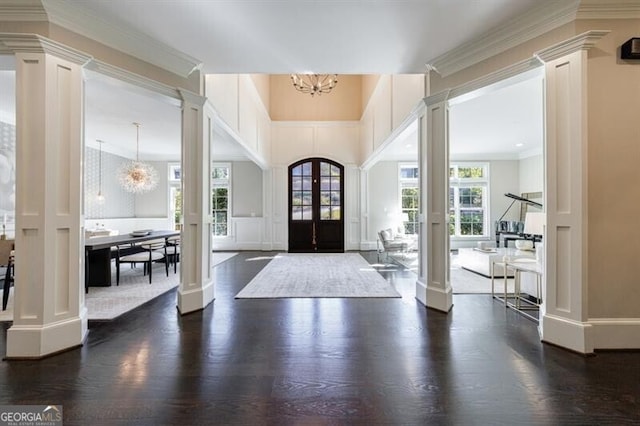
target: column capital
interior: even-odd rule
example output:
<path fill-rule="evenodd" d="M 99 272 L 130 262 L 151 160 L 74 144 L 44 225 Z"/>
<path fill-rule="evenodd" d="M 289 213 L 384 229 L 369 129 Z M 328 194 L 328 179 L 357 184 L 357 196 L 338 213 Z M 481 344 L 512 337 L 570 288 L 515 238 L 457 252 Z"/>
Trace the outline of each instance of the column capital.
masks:
<path fill-rule="evenodd" d="M 450 91 L 449 89 L 443 91 L 433 95 L 423 98 L 423 100 L 424 104 L 428 107 L 445 101 L 448 100 Z"/>
<path fill-rule="evenodd" d="M 539 51 L 533 55 L 545 63 L 556 59 L 581 50 L 589 50 L 602 38 L 612 31 L 609 30 L 590 30 L 566 40 Z"/>
<path fill-rule="evenodd" d="M 178 88 L 178 91 L 183 101 L 183 102 L 187 102 L 195 105 L 199 107 L 203 107 L 207 100 L 207 98 L 191 91 L 183 88 Z"/>
<path fill-rule="evenodd" d="M 83 66 L 91 60 L 92 56 L 78 50 L 72 48 L 45 37 L 35 34 L 0 33 L 0 53 L 34 53 L 46 53 L 69 61 Z"/>

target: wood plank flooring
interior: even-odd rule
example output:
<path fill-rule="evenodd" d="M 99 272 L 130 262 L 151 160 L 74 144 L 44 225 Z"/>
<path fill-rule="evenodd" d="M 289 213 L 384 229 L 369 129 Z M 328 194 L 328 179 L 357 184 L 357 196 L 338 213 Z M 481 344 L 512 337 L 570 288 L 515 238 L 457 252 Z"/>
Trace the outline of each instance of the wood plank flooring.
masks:
<path fill-rule="evenodd" d="M 63 404 L 65 425 L 448 425 L 640 425 L 640 352 L 603 352 L 588 358 L 540 342 L 535 324 L 484 295 L 455 295 L 453 311 L 448 315 L 423 308 L 414 299 L 415 274 L 394 267 L 382 268 L 382 273 L 404 297 L 400 299 L 324 299 L 234 300 L 235 296 L 268 261 L 272 253 L 243 252 L 216 268 L 216 301 L 201 312 L 180 317 L 175 307 L 176 292 L 171 292 L 110 323 L 93 324 L 84 347 L 39 361 L 0 361 L 0 404 Z M 0 339 L 0 352 L 6 353 L 6 324 Z M 376 262 L 376 253 L 363 253 L 370 262 Z"/>

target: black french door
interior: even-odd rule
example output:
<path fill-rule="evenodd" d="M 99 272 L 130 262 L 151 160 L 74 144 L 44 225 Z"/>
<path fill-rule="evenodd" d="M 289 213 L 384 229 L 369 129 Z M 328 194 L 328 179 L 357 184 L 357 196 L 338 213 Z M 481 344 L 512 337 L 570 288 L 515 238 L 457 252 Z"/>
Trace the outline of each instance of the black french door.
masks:
<path fill-rule="evenodd" d="M 289 252 L 344 252 L 344 170 L 343 166 L 331 160 L 320 158 L 308 158 L 290 165 L 288 174 L 289 186 L 288 203 L 289 207 Z"/>

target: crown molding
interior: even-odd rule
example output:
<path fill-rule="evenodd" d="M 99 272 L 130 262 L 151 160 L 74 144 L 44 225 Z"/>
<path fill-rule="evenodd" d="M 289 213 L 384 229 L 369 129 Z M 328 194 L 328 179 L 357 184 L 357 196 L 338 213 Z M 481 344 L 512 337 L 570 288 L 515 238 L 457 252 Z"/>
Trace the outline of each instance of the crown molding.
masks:
<path fill-rule="evenodd" d="M 48 19 L 46 12 L 42 5 L 41 1 L 37 0 L 3 0 L 0 6 L 0 21 L 15 22 L 46 22 Z"/>
<path fill-rule="evenodd" d="M 182 99 L 177 89 L 159 82 L 157 82 L 148 78 L 100 61 L 93 58 L 84 68 L 95 73 L 85 75 L 87 80 L 94 79 L 102 79 L 111 78 L 110 84 L 128 84 L 126 90 L 144 90 L 146 95 L 150 92 L 158 96 L 158 100 L 170 103 L 176 106 L 180 106 Z"/>
<path fill-rule="evenodd" d="M 636 0 L 582 0 L 575 19 L 640 19 L 640 3 Z"/>
<path fill-rule="evenodd" d="M 434 67 L 443 78 L 528 41 L 574 20 L 579 6 L 579 0 L 562 0 L 562 1 L 547 3 L 515 18 L 496 29 L 489 31 L 482 36 L 453 49 L 429 62 L 429 66 Z"/>
<path fill-rule="evenodd" d="M 90 55 L 59 43 L 55 41 L 39 35 L 33 34 L 0 33 L 0 45 L 4 46 L 4 49 L 0 47 L 0 52 L 23 53 L 46 53 L 69 61 L 77 64 L 84 65 L 92 59 Z"/>
<path fill-rule="evenodd" d="M 159 42 L 155 39 L 135 30 L 115 25 L 95 15 L 79 2 L 65 2 L 57 0 L 42 0 L 49 22 L 50 22 L 105 45 L 171 72 L 185 78 L 195 71 L 200 69 L 202 65 L 201 61 Z"/>
<path fill-rule="evenodd" d="M 536 70 L 542 67 L 543 63 L 536 57 L 521 61 L 492 73 L 466 83 L 451 90 L 449 98 L 454 99 L 487 87 L 488 86 L 502 82 L 505 80 L 518 76 L 528 77 L 528 73 L 535 73 Z"/>
<path fill-rule="evenodd" d="M 587 50 L 593 47 L 599 40 L 610 32 L 610 30 L 591 30 L 583 33 L 559 43 L 542 50 L 535 53 L 535 57 L 539 58 L 542 62 L 548 62 L 580 50 Z"/>

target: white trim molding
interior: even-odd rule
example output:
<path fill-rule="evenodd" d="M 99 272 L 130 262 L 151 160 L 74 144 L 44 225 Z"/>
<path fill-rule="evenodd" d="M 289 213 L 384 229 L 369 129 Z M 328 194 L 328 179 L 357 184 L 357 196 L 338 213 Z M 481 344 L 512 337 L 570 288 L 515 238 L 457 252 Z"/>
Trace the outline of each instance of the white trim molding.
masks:
<path fill-rule="evenodd" d="M 591 319 L 587 322 L 592 326 L 592 338 L 595 349 L 640 349 L 640 318 L 600 318 L 596 319 Z"/>
<path fill-rule="evenodd" d="M 0 21 L 17 22 L 46 22 L 48 19 L 46 12 L 40 0 L 5 0 L 0 6 Z"/>
<path fill-rule="evenodd" d="M 6 52 L 17 53 L 15 52 L 30 53 L 46 53 L 82 66 L 86 65 L 92 58 L 90 55 L 57 42 L 48 38 L 35 34 L 11 33 L 0 33 L 0 53 Z"/>
<path fill-rule="evenodd" d="M 589 50 L 602 38 L 612 31 L 609 30 L 592 30 L 576 35 L 576 36 L 561 42 L 539 51 L 533 55 L 545 63 L 570 54 L 579 50 Z"/>
<path fill-rule="evenodd" d="M 636 0 L 582 0 L 575 19 L 640 19 L 640 3 Z"/>
<path fill-rule="evenodd" d="M 579 6 L 579 0 L 564 0 L 564 7 L 559 7 L 558 2 L 547 3 L 515 18 L 509 22 L 451 50 L 429 61 L 429 65 L 437 70 L 442 77 L 446 77 L 459 71 L 512 48 L 570 22 L 574 20 Z"/>

